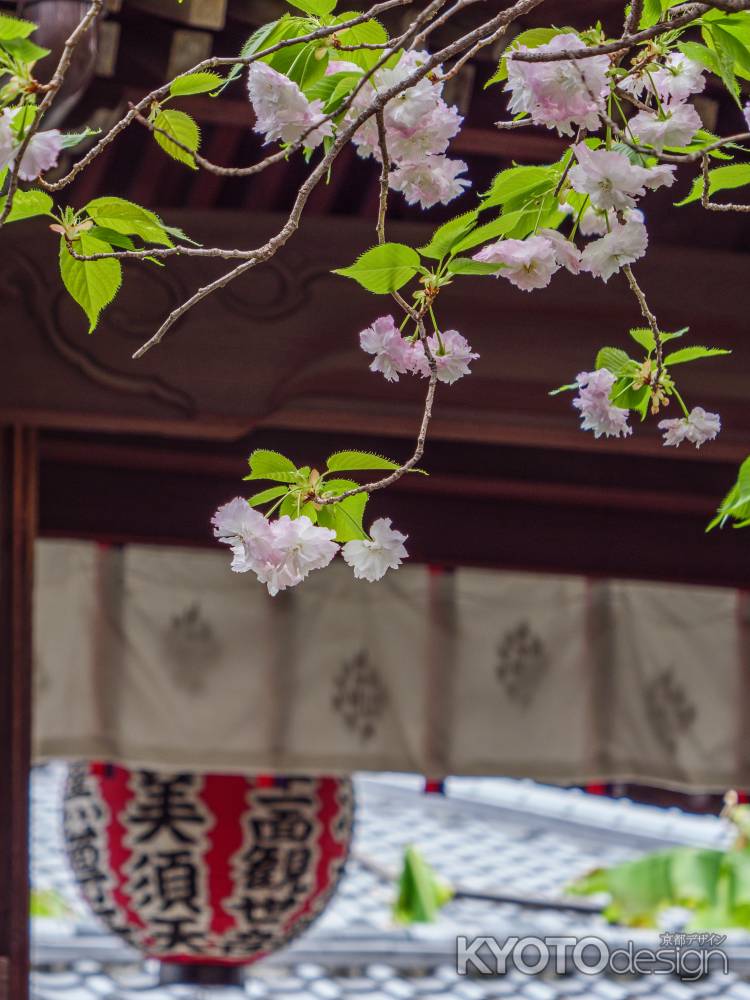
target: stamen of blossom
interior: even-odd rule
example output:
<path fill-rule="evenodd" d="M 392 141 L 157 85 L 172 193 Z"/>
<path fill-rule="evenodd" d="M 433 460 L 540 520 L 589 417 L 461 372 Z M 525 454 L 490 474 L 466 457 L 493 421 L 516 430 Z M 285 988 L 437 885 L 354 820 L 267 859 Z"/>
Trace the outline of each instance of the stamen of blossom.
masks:
<path fill-rule="evenodd" d="M 684 440 L 693 443 L 698 450 L 702 444 L 715 438 L 721 430 L 721 420 L 719 414 L 706 412 L 702 407 L 694 407 L 688 416 L 678 419 L 667 419 L 659 422 L 658 428 L 663 431 L 663 445 L 678 447 Z"/>
<path fill-rule="evenodd" d="M 645 168 L 632 164 L 625 154 L 617 151 L 603 149 L 591 150 L 583 142 L 574 147 L 577 163 L 570 169 L 568 177 L 573 188 L 580 193 L 589 195 L 593 207 L 605 211 L 611 209 L 622 211 L 635 207 L 635 198 L 644 195 L 647 187 L 653 189 L 674 183 L 674 165 L 662 165 L 652 168 Z"/>
<path fill-rule="evenodd" d="M 345 561 L 354 571 L 355 578 L 374 582 L 380 580 L 389 569 L 397 569 L 408 555 L 403 543 L 407 540 L 407 536 L 391 528 L 391 518 L 379 518 L 371 524 L 370 532 L 371 540 L 352 540 L 343 545 L 342 554 Z"/>
<path fill-rule="evenodd" d="M 601 279 L 606 283 L 611 276 L 620 270 L 623 265 L 632 263 L 644 255 L 648 245 L 648 236 L 646 228 L 641 222 L 631 218 L 627 223 L 615 225 L 607 235 L 588 244 L 581 256 L 581 269 Z"/>
<path fill-rule="evenodd" d="M 662 112 L 658 114 L 642 110 L 629 121 L 629 128 L 643 143 L 650 145 L 658 152 L 662 152 L 665 147 L 682 147 L 688 145 L 702 125 L 698 112 L 691 104 L 663 105 Z"/>
<path fill-rule="evenodd" d="M 319 98 L 310 103 L 297 84 L 262 61 L 258 61 L 251 64 L 248 70 L 247 90 L 256 115 L 255 131 L 264 135 L 266 143 L 279 140 L 285 143 L 295 143 L 313 125 L 321 121 L 323 103 Z M 304 142 L 305 148 L 313 148 L 319 145 L 326 136 L 332 135 L 332 122 L 325 122 L 307 136 Z"/>
<path fill-rule="evenodd" d="M 610 394 L 616 380 L 612 372 L 604 368 L 591 372 L 579 373 L 576 380 L 580 389 L 577 398 L 573 400 L 573 406 L 579 410 L 582 422 L 581 430 L 593 430 L 595 438 L 602 436 L 624 437 L 632 434 L 632 429 L 627 423 L 629 411 L 614 405 L 610 400 Z"/>
<path fill-rule="evenodd" d="M 388 381 L 399 381 L 399 375 L 414 371 L 415 359 L 415 345 L 403 338 L 391 315 L 375 319 L 371 326 L 360 332 L 360 347 L 367 353 L 376 355 L 369 367 L 372 372 L 381 372 Z"/>
<path fill-rule="evenodd" d="M 579 60 L 562 60 L 546 62 L 527 62 L 511 59 L 507 59 L 508 79 L 505 88 L 511 95 L 509 110 L 512 114 L 529 114 L 535 124 L 557 129 L 559 134 L 572 135 L 574 124 L 595 132 L 600 126 L 600 115 L 604 110 L 608 84 L 609 56 L 601 55 Z M 585 44 L 575 33 L 559 34 L 548 43 L 530 50 L 522 45 L 516 49 L 520 52 L 530 51 L 555 53 L 560 51 L 585 48 Z"/>
<path fill-rule="evenodd" d="M 427 338 L 428 346 L 436 364 L 436 376 L 439 381 L 448 384 L 452 384 L 465 375 L 471 374 L 469 366 L 470 362 L 479 358 L 479 354 L 473 353 L 466 339 L 455 330 L 447 330 L 439 336 L 432 335 Z M 414 372 L 426 378 L 430 375 L 429 363 L 421 343 L 417 342 L 414 345 Z"/>

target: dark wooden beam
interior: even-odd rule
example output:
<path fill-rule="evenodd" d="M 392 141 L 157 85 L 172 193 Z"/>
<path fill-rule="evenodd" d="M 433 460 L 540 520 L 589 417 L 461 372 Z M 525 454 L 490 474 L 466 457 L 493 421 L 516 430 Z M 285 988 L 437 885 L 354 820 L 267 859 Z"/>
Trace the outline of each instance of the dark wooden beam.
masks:
<path fill-rule="evenodd" d="M 17 426 L 0 428 L 0 817 L 0 1000 L 27 1000 L 29 985 L 29 783 L 31 743 L 31 619 L 33 544 L 36 526 L 36 493 L 37 465 L 35 432 Z"/>

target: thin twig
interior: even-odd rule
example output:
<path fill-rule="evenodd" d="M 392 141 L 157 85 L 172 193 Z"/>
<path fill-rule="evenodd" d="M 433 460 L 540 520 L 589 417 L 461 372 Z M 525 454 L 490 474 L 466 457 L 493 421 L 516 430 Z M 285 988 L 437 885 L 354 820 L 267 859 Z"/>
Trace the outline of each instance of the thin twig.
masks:
<path fill-rule="evenodd" d="M 712 8 L 707 4 L 695 4 L 698 12 L 692 11 L 666 21 L 662 21 L 642 31 L 623 36 L 615 41 L 574 49 L 561 50 L 553 52 L 525 51 L 510 51 L 505 58 L 525 62 L 545 62 L 587 59 L 600 55 L 619 53 L 667 32 L 691 23 L 699 16 Z M 748 6 L 741 9 L 750 9 L 750 0 L 740 0 Z"/>
<path fill-rule="evenodd" d="M 663 344 L 660 330 L 656 317 L 649 308 L 645 295 L 636 280 L 630 265 L 626 264 L 623 269 L 630 287 L 637 299 L 643 316 L 646 320 L 654 337 L 655 348 L 656 371 L 655 376 L 656 386 L 660 383 L 663 370 Z"/>
<path fill-rule="evenodd" d="M 76 47 L 101 12 L 105 0 L 91 0 L 90 7 L 64 44 L 60 59 L 52 77 L 45 87 L 45 95 L 38 107 L 33 121 L 26 131 L 24 138 L 15 156 L 15 160 L 10 176 L 5 202 L 0 215 L 0 228 L 4 225 L 12 209 L 15 194 L 17 190 L 22 162 L 31 141 L 37 133 L 44 116 L 56 97 L 64 81 L 72 60 Z"/>

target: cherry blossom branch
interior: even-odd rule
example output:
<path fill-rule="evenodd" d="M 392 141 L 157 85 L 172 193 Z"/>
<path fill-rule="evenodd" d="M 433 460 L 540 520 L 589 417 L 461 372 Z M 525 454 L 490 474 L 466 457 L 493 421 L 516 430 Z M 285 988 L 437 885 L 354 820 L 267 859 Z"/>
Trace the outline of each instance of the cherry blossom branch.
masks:
<path fill-rule="evenodd" d="M 45 94 L 37 109 L 33 120 L 27 130 L 16 154 L 14 163 L 11 171 L 4 205 L 0 214 L 0 228 L 4 225 L 12 209 L 15 195 L 17 191 L 22 161 L 31 141 L 39 130 L 43 117 L 54 101 L 63 84 L 77 46 L 103 9 L 104 0 L 91 0 L 90 7 L 65 42 L 59 61 L 53 75 L 44 88 Z"/>
<path fill-rule="evenodd" d="M 386 217 L 389 187 L 389 153 L 387 145 L 387 137 L 383 109 L 376 111 L 376 119 L 381 160 L 378 215 L 376 227 L 379 244 L 385 243 L 385 221 Z"/>
<path fill-rule="evenodd" d="M 162 340 L 166 333 L 183 314 L 214 291 L 219 289 L 257 264 L 269 259 L 279 247 L 284 245 L 298 226 L 300 216 L 310 194 L 345 145 L 368 119 L 384 108 L 389 100 L 412 87 L 431 72 L 436 66 L 467 48 L 499 26 L 498 22 L 509 23 L 517 17 L 541 4 L 544 0 L 518 0 L 513 6 L 431 56 L 407 77 L 387 90 L 378 93 L 373 100 L 347 128 L 340 132 L 328 152 L 318 164 L 300 189 L 294 206 L 285 224 L 276 236 L 261 248 L 246 250 L 176 246 L 168 248 L 114 251 L 107 253 L 84 255 L 73 252 L 74 258 L 83 262 L 104 259 L 145 260 L 150 257 L 163 258 L 178 255 L 200 257 L 211 257 L 242 260 L 242 264 L 213 282 L 201 288 L 189 299 L 170 313 L 156 332 L 133 356 L 136 360 Z M 444 0 L 434 0 L 417 19 L 405 35 L 416 34 L 424 18 L 431 9 L 437 9 Z M 468 5 L 476 0 L 459 0 L 455 7 Z M 411 314 L 411 307 L 403 299 L 399 304 Z M 374 68 L 387 60 L 387 55 Z"/>
<path fill-rule="evenodd" d="M 172 80 L 147 94 L 122 117 L 71 169 L 64 177 L 50 183 L 40 177 L 39 182 L 47 191 L 56 192 L 67 186 L 95 159 L 135 120 L 137 115 L 146 112 L 153 103 L 162 100 L 169 95 L 172 84 L 180 78 L 211 69 L 238 65 L 247 66 L 289 46 L 329 37 L 337 32 L 363 23 L 390 9 L 411 4 L 415 0 L 382 0 L 366 12 L 339 24 L 319 28 L 307 34 L 286 39 L 246 57 L 210 57 L 177 75 Z M 101 5 L 105 0 L 95 0 Z"/>
<path fill-rule="evenodd" d="M 423 456 L 429 425 L 431 420 L 437 384 L 437 364 L 428 344 L 423 321 L 420 317 L 418 322 L 419 338 L 425 351 L 430 371 L 428 386 L 419 430 L 416 441 L 415 448 L 410 458 L 395 470 L 388 475 L 379 480 L 356 487 L 332 497 L 324 498 L 316 497 L 316 502 L 325 505 L 337 503 L 349 497 L 362 493 L 368 494 L 391 486 L 417 465 Z"/>
<path fill-rule="evenodd" d="M 696 4 L 695 9 L 666 21 L 661 21 L 654 25 L 641 31 L 623 36 L 615 41 L 575 49 L 559 50 L 554 52 L 518 51 L 508 53 L 505 58 L 525 62 L 544 62 L 578 60 L 591 58 L 599 55 L 619 53 L 667 32 L 691 23 L 704 13 L 708 12 L 711 8 L 707 3 Z M 750 9 L 750 0 L 737 0 L 745 5 L 741 9 Z"/>
<path fill-rule="evenodd" d="M 318 119 L 301 133 L 299 137 L 292 143 L 254 164 L 244 167 L 227 167 L 213 163 L 146 119 L 141 113 L 143 101 L 135 106 L 131 105 L 136 120 L 153 133 L 159 133 L 168 138 L 170 142 L 190 155 L 199 166 L 215 175 L 239 178 L 255 175 L 272 165 L 287 159 L 289 155 L 302 149 L 306 139 L 323 125 L 339 117 L 347 112 L 362 89 L 378 70 L 382 68 L 397 49 L 408 44 L 411 38 L 421 25 L 431 16 L 432 12 L 445 4 L 446 0 L 432 0 L 431 4 L 421 12 L 411 26 L 399 36 L 388 43 L 370 47 L 387 49 L 383 57 L 362 75 L 348 97 L 334 110 Z M 253 60 L 271 51 L 272 47 L 256 55 Z M 291 41 L 298 42 L 306 36 L 299 36 L 295 39 L 284 42 L 289 45 Z M 462 6 L 476 0 L 460 0 L 459 5 Z M 352 51 L 368 45 L 348 47 Z M 401 0 L 410 3 L 414 0 Z M 345 25 L 338 25 L 339 30 Z"/>
<path fill-rule="evenodd" d="M 656 317 L 649 308 L 645 295 L 637 282 L 629 264 L 625 264 L 622 269 L 625 274 L 630 287 L 637 299 L 643 316 L 646 320 L 650 328 L 654 338 L 656 354 L 656 368 L 655 379 L 658 387 L 663 370 L 663 345 L 660 329 Z"/>
<path fill-rule="evenodd" d="M 348 127 L 339 133 L 327 152 L 300 188 L 287 221 L 277 234 L 234 269 L 199 290 L 189 299 L 171 312 L 153 336 L 134 353 L 133 358 L 138 359 L 162 340 L 171 327 L 189 310 L 213 292 L 222 288 L 257 264 L 270 259 L 298 228 L 301 214 L 312 191 L 343 148 L 364 123 L 386 105 L 392 98 L 414 86 L 441 63 L 464 51 L 488 33 L 503 24 L 508 24 L 541 4 L 544 0 L 517 0 L 512 6 L 429 57 L 422 64 L 400 82 L 377 94 L 375 98 Z M 465 6 L 474 0 L 458 0 Z M 418 18 L 414 30 L 419 22 Z"/>
<path fill-rule="evenodd" d="M 630 7 L 623 28 L 623 35 L 627 36 L 633 33 L 637 30 L 644 8 L 644 0 L 631 0 Z"/>

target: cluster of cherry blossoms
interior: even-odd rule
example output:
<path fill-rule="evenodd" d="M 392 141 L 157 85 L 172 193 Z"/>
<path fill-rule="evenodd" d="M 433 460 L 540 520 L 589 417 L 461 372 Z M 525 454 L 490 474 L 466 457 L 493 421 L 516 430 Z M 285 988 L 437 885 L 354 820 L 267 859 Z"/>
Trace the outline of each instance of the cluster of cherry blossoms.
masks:
<path fill-rule="evenodd" d="M 18 175 L 21 180 L 28 181 L 34 180 L 46 171 L 56 166 L 63 145 L 62 134 L 56 129 L 37 132 L 31 138 L 24 152 L 19 166 Z M 6 108 L 0 115 L 0 170 L 13 166 L 21 146 L 23 137 L 18 135 L 14 128 L 14 121 L 20 110 Z"/>
<path fill-rule="evenodd" d="M 463 120 L 456 107 L 448 105 L 442 96 L 443 85 L 434 74 L 432 78 L 426 77 L 387 103 L 383 113 L 388 155 L 395 167 L 390 173 L 389 184 L 391 188 L 404 194 L 408 203 L 427 209 L 438 203 L 447 204 L 470 186 L 469 180 L 457 176 L 468 169 L 465 162 L 445 156 L 450 141 L 459 131 Z M 356 95 L 346 120 L 352 120 L 370 104 L 376 94 L 400 84 L 425 62 L 428 54 L 423 51 L 407 51 L 394 67 L 380 69 Z M 377 123 L 371 116 L 355 134 L 353 140 L 360 157 L 373 156 L 379 163 L 382 159 Z"/>
<path fill-rule="evenodd" d="M 393 167 L 389 174 L 389 187 L 404 194 L 408 203 L 427 209 L 438 203 L 446 204 L 462 193 L 471 182 L 459 176 L 467 170 L 466 162 L 445 156 L 450 141 L 459 131 L 463 120 L 456 107 L 448 105 L 442 97 L 443 84 L 424 77 L 418 83 L 399 94 L 386 104 L 383 115 L 389 160 Z M 306 149 L 313 149 L 333 134 L 334 125 L 323 112 L 323 99 L 309 99 L 295 82 L 265 63 L 259 61 L 251 64 L 248 71 L 248 91 L 256 116 L 255 131 L 264 135 L 265 142 L 280 141 L 288 145 L 301 141 Z M 403 83 L 427 58 L 427 52 L 410 50 L 404 53 L 394 67 L 380 69 L 355 92 L 351 105 L 340 123 L 343 127 L 354 121 L 378 93 Z M 367 119 L 352 139 L 359 155 L 382 161 L 378 126 L 374 116 Z M 337 60 L 328 63 L 326 75 L 349 73 L 362 76 L 362 69 L 353 63 Z"/>
<path fill-rule="evenodd" d="M 430 364 L 421 340 L 412 338 L 404 338 L 396 326 L 392 314 L 376 319 L 372 325 L 361 332 L 359 336 L 361 349 L 375 356 L 370 366 L 370 371 L 382 373 L 387 381 L 398 381 L 399 375 L 407 373 L 430 377 Z M 464 375 L 470 374 L 469 362 L 479 358 L 478 354 L 472 352 L 469 344 L 461 334 L 454 330 L 437 332 L 426 338 L 429 351 L 435 363 L 437 380 L 447 384 L 452 384 Z"/>
<path fill-rule="evenodd" d="M 579 60 L 562 59 L 546 62 L 528 62 L 514 59 L 508 60 L 506 91 L 510 93 L 509 110 L 513 115 L 529 115 L 534 124 L 556 129 L 558 134 L 573 135 L 573 125 L 595 132 L 600 126 L 600 116 L 604 112 L 610 88 L 609 81 L 610 59 L 606 54 Z M 517 46 L 514 52 L 555 53 L 584 49 L 586 45 L 575 33 L 564 33 L 556 36 L 547 44 L 530 49 L 524 45 Z"/>
<path fill-rule="evenodd" d="M 497 273 L 519 288 L 528 291 L 548 286 L 553 274 L 562 267 L 575 274 L 584 271 L 606 281 L 626 264 L 632 263 L 644 255 L 648 244 L 648 236 L 642 214 L 635 207 L 637 198 L 662 186 L 672 186 L 675 166 L 661 164 L 648 168 L 632 163 L 623 152 L 601 148 L 592 149 L 584 141 L 574 146 L 575 163 L 567 173 L 571 191 L 586 197 L 586 209 L 582 212 L 578 231 L 585 236 L 600 235 L 580 251 L 571 237 L 567 239 L 556 230 L 545 228 L 523 240 L 504 239 L 485 246 L 473 256 L 476 261 L 503 265 Z"/>
<path fill-rule="evenodd" d="M 327 567 L 339 551 L 357 578 L 373 582 L 381 579 L 389 569 L 397 569 L 408 554 L 404 546 L 407 536 L 393 529 L 390 519 L 379 518 L 371 525 L 369 538 L 337 544 L 335 530 L 315 525 L 305 514 L 293 519 L 286 514 L 272 521 L 250 505 L 245 499 L 237 497 L 217 510 L 212 520 L 215 538 L 230 546 L 233 557 L 231 567 L 237 573 L 253 572 L 272 596 L 303 581 L 312 571 Z"/>
<path fill-rule="evenodd" d="M 580 372 L 576 378 L 578 393 L 572 404 L 580 413 L 582 430 L 592 430 L 595 437 L 626 437 L 633 433 L 628 423 L 629 410 L 619 406 L 612 399 L 612 393 L 617 381 L 615 375 L 605 367 L 592 372 Z M 659 422 L 658 427 L 663 433 L 663 445 L 678 447 L 684 440 L 694 444 L 698 450 L 703 444 L 716 438 L 721 429 L 720 414 L 706 412 L 702 407 L 695 407 L 682 418 L 667 419 Z"/>
<path fill-rule="evenodd" d="M 288 145 L 303 139 L 305 148 L 312 149 L 318 146 L 326 136 L 332 135 L 333 127 L 330 121 L 323 121 L 322 99 L 309 100 L 296 83 L 264 62 L 258 60 L 249 66 L 247 79 L 248 93 L 256 115 L 255 131 L 264 135 L 266 142 L 280 141 Z"/>

